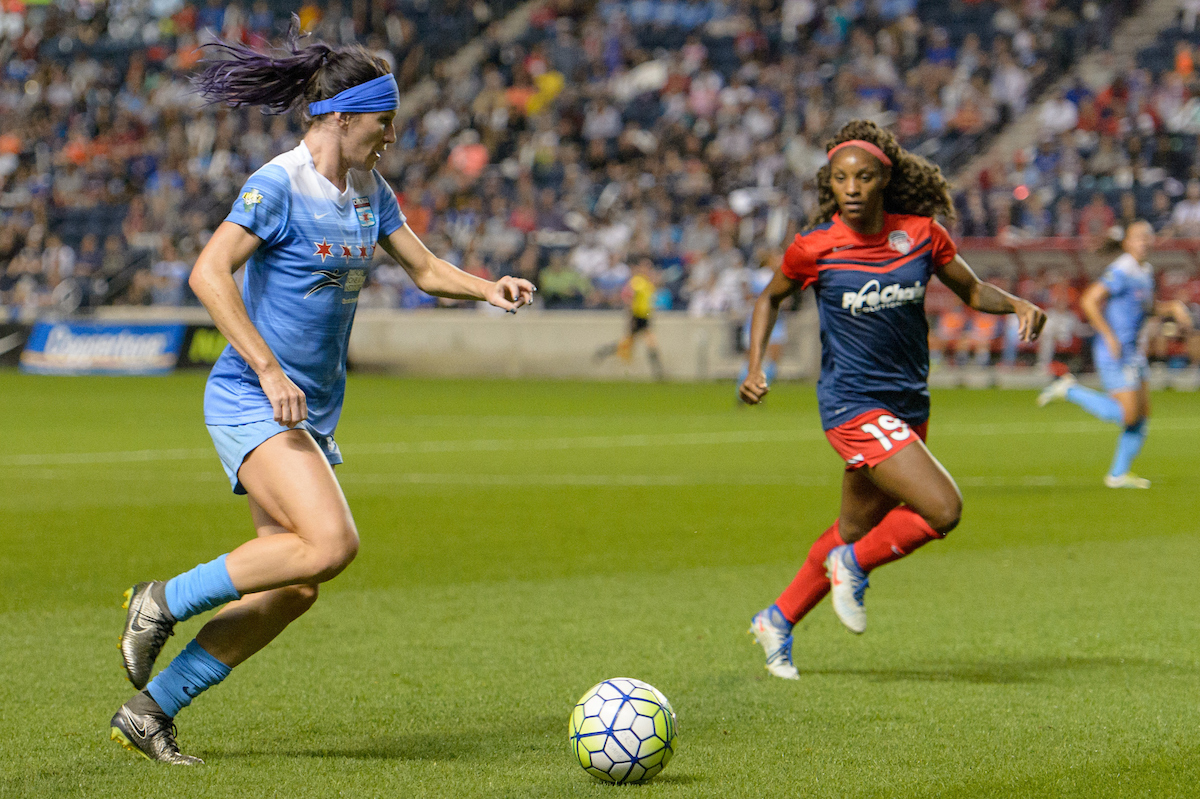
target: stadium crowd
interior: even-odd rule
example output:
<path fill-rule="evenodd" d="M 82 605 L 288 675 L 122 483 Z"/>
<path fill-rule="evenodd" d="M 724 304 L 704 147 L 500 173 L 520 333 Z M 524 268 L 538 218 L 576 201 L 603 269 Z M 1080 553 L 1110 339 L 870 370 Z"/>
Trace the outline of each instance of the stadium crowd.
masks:
<path fill-rule="evenodd" d="M 480 275 L 518 274 L 537 280 L 545 307 L 618 307 L 633 262 L 648 255 L 660 272 L 657 305 L 703 314 L 744 312 L 751 268 L 774 263 L 815 202 L 812 177 L 824 160 L 823 139 L 850 118 L 865 117 L 890 125 L 904 145 L 951 169 L 1030 103 L 1088 47 L 1102 41 L 1133 3 L 796 0 L 554 0 L 536 7 L 518 39 L 502 40 L 493 18 L 515 5 L 413 0 L 354 0 L 348 8 L 309 1 L 298 11 L 303 27 L 330 41 L 359 41 L 393 65 L 405 87 L 428 74 L 439 80 L 436 103 L 403 123 L 378 169 L 391 181 L 415 232 L 439 253 Z M 0 89 L 0 300 L 11 318 L 105 304 L 182 304 L 192 301 L 185 281 L 192 261 L 251 171 L 298 141 L 297 119 L 199 105 L 186 80 L 212 34 L 258 46 L 280 39 L 289 19 L 286 11 L 259 0 L 250 7 L 217 1 L 67 2 L 6 12 L 0 27 L 6 66 Z M 1058 230 L 1065 185 L 1048 192 L 1049 181 L 1071 174 L 1069 158 L 1020 163 L 1038 179 L 994 169 L 961 196 L 959 235 L 1017 235 L 1037 213 Z M 396 265 L 378 262 L 361 300 L 365 306 L 416 307 L 433 304 Z M 1086 129 L 1080 117 L 1047 140 L 1052 145 L 1096 136 L 1085 165 L 1117 162 L 1125 139 Z M 476 36 L 485 44 L 483 60 L 465 76 L 447 77 L 439 61 Z M 1099 206 L 1071 211 L 1072 226 L 1095 232 L 1111 223 Z M 1118 102 L 1128 87 L 1090 94 L 1097 118 Z M 1171 216 L 1193 200 L 1200 225 L 1200 187 L 1179 203 L 1166 186 Z M 1070 93 L 1042 104 L 1050 109 L 1084 101 Z M 1095 185 L 1079 170 L 1071 199 Z M 998 201 L 1018 185 L 1030 193 L 1024 201 Z"/>

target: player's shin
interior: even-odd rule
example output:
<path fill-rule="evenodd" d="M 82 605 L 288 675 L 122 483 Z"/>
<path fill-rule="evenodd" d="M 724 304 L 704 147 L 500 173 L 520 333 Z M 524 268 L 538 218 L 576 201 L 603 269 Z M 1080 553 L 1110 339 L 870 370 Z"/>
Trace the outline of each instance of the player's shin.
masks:
<path fill-rule="evenodd" d="M 223 555 L 214 560 L 196 567 L 168 581 L 165 588 L 166 599 L 169 610 L 178 622 L 203 612 L 240 598 L 241 595 L 234 586 L 225 563 L 227 555 Z"/>
<path fill-rule="evenodd" d="M 775 602 L 787 620 L 795 624 L 823 599 L 830 589 L 830 583 L 825 571 L 824 562 L 830 550 L 845 543 L 841 538 L 838 531 L 838 522 L 834 522 L 812 545 L 804 563 L 793 580 Z"/>
<path fill-rule="evenodd" d="M 882 521 L 865 536 L 853 545 L 855 557 L 861 569 L 866 572 L 910 554 L 928 542 L 942 537 L 919 514 L 907 507 L 901 506 L 888 513 Z"/>
<path fill-rule="evenodd" d="M 1126 427 L 1119 438 L 1114 458 L 1109 472 L 1110 476 L 1117 477 L 1128 473 L 1133 461 L 1139 453 L 1145 441 L 1147 433 L 1147 419 L 1141 419 L 1133 425 Z"/>
<path fill-rule="evenodd" d="M 1115 424 L 1121 424 L 1123 419 L 1123 413 L 1120 403 L 1112 397 L 1095 390 L 1076 385 L 1069 388 L 1065 396 L 1068 401 L 1077 405 L 1100 420 Z"/>
<path fill-rule="evenodd" d="M 146 690 L 168 716 L 172 718 L 202 692 L 224 680 L 232 670 L 209 653 L 194 639 L 170 664 L 151 681 Z"/>

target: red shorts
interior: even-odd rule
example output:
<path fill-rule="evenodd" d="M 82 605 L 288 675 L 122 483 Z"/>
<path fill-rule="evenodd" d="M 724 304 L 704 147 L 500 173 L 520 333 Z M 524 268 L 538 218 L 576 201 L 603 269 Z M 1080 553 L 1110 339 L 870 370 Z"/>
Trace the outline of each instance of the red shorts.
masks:
<path fill-rule="evenodd" d="M 847 471 L 867 466 L 872 468 L 918 440 L 924 441 L 927 433 L 928 421 L 913 427 L 886 410 L 876 409 L 861 414 L 853 419 L 824 432 L 832 446 L 845 461 Z"/>

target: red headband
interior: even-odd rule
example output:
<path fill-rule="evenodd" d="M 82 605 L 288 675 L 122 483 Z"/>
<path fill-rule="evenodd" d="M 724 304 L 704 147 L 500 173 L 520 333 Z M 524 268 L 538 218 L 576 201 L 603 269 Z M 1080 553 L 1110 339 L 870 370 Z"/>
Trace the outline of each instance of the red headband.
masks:
<path fill-rule="evenodd" d="M 831 162 L 833 157 L 839 150 L 848 147 L 856 147 L 865 151 L 876 158 L 882 163 L 890 167 L 894 164 L 889 157 L 876 145 L 864 140 L 853 139 L 838 144 L 828 151 L 827 156 Z"/>

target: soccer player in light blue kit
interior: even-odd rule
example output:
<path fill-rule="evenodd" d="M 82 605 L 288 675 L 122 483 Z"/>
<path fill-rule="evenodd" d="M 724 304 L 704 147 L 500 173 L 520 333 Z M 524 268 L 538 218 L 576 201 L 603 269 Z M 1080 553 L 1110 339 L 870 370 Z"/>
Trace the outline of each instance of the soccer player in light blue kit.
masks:
<path fill-rule="evenodd" d="M 179 752 L 172 721 L 183 707 L 272 640 L 316 601 L 319 585 L 340 573 L 356 555 L 359 541 L 355 523 L 331 466 L 343 462 L 333 435 L 343 404 L 347 346 L 358 297 L 377 244 L 399 262 L 422 290 L 438 296 L 486 301 L 510 312 L 531 301 L 534 286 L 527 281 L 505 276 L 495 283 L 475 277 L 432 255 L 410 230 L 390 188 L 374 168 L 385 148 L 396 140 L 393 122 L 398 104 L 397 86 L 385 63 L 360 47 L 333 49 L 319 42 L 300 49 L 293 34 L 286 53 L 268 57 L 239 46 L 219 45 L 228 59 L 209 62 L 196 83 L 208 100 L 284 113 L 299 104 L 308 127 L 300 146 L 272 160 L 251 176 L 195 264 L 189 283 L 230 343 L 212 370 L 205 393 L 204 418 L 235 493 L 246 494 L 258 537 L 173 579 L 138 583 L 126 593 L 128 612 L 120 646 L 128 678 L 141 691 L 119 709 L 111 723 L 111 738 L 151 759 L 185 766 L 203 761 Z M 179 655 L 147 685 L 153 663 L 177 621 L 223 606 Z M 240 293 L 232 273 L 245 264 L 245 279 Z"/>
<path fill-rule="evenodd" d="M 1156 302 L 1153 271 L 1145 259 L 1154 242 L 1153 228 L 1147 221 L 1137 221 L 1129 226 L 1120 242 L 1113 240 L 1109 246 L 1123 250 L 1122 254 L 1108 266 L 1102 278 L 1088 287 L 1079 303 L 1096 334 L 1093 341 L 1094 362 L 1107 394 L 1078 385 L 1073 375 L 1065 374 L 1045 389 L 1038 397 L 1039 407 L 1061 398 L 1073 403 L 1097 418 L 1123 427 L 1112 463 L 1104 482 L 1110 488 L 1150 488 L 1150 481 L 1134 474 L 1130 468 L 1145 442 L 1149 412 L 1149 397 L 1145 381 L 1147 362 L 1140 340 L 1141 329 L 1148 315 L 1173 315 L 1185 329 L 1191 329 L 1192 321 L 1185 305 L 1180 302 Z"/>

